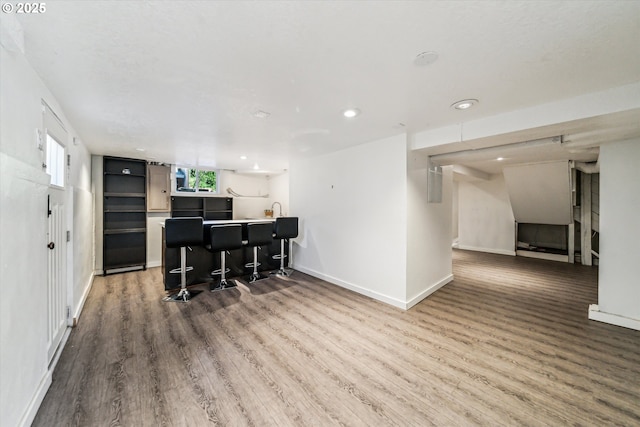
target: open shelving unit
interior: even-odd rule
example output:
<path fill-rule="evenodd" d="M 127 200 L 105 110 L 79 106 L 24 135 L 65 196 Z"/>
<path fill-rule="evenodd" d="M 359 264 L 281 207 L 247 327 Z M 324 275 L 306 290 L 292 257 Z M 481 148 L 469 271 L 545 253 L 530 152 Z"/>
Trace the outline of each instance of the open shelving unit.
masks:
<path fill-rule="evenodd" d="M 118 158 L 105 156 L 103 160 L 103 271 L 105 275 L 114 270 L 137 268 L 146 269 L 146 226 L 147 222 L 146 213 L 146 162 L 142 160 Z"/>
<path fill-rule="evenodd" d="M 206 220 L 229 220 L 233 219 L 233 199 L 228 197 L 219 197 L 171 196 L 171 217 L 202 217 Z"/>

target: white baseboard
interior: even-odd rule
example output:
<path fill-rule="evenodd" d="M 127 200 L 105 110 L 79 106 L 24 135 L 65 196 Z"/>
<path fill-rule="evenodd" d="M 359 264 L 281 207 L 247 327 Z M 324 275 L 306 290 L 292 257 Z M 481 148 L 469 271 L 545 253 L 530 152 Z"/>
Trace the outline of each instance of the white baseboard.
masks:
<path fill-rule="evenodd" d="M 295 265 L 292 268 L 315 277 L 344 288 L 402 309 L 407 310 L 415 305 L 422 300 L 453 280 L 453 274 L 447 276 L 430 286 L 419 294 L 408 301 L 402 301 L 357 285 L 317 271 L 303 266 Z"/>
<path fill-rule="evenodd" d="M 95 275 L 95 272 L 92 272 L 89 279 L 79 303 L 74 312 L 72 320 L 72 327 L 76 326 L 81 313 L 89 293 L 92 288 Z"/>
<path fill-rule="evenodd" d="M 36 390 L 33 397 L 28 406 L 26 411 L 18 425 L 21 427 L 27 427 L 31 425 L 45 397 L 48 390 L 52 383 L 52 375 L 71 333 L 71 328 L 67 327 L 62 339 L 46 372 Z"/>
<path fill-rule="evenodd" d="M 309 268 L 298 265 L 292 265 L 294 269 L 339 286 L 388 304 L 406 310 L 407 304 L 400 300 L 379 293 L 345 281 Z"/>
<path fill-rule="evenodd" d="M 405 310 L 412 307 L 450 282 L 454 279 L 453 274 L 450 274 L 445 277 L 429 287 L 420 293 L 416 296 L 407 301 Z"/>
<path fill-rule="evenodd" d="M 487 248 L 470 246 L 464 245 L 460 245 L 458 244 L 457 248 L 459 249 L 490 253 L 504 255 L 515 256 L 516 252 L 512 250 L 499 249 L 493 248 Z"/>
<path fill-rule="evenodd" d="M 40 406 L 43 401 L 48 390 L 52 383 L 52 377 L 53 369 L 49 369 L 45 374 L 37 388 L 35 393 L 24 414 L 18 425 L 20 427 L 27 427 L 31 425 L 36 416 Z"/>
<path fill-rule="evenodd" d="M 149 268 L 160 267 L 162 266 L 162 262 L 161 260 L 157 260 L 157 261 L 148 262 L 146 267 Z"/>
<path fill-rule="evenodd" d="M 596 304 L 592 304 L 589 306 L 588 317 L 589 319 L 627 328 L 640 331 L 640 320 L 627 317 L 615 314 L 604 312 L 599 310 L 599 306 Z"/>

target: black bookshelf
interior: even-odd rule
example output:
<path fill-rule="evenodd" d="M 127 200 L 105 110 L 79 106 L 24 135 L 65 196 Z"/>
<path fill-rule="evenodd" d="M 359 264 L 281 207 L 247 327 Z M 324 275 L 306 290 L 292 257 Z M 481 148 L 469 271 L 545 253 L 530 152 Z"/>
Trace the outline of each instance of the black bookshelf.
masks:
<path fill-rule="evenodd" d="M 103 270 L 105 276 L 112 270 L 142 267 L 146 270 L 146 226 L 147 222 L 146 213 L 146 162 L 142 160 L 108 157 L 104 156 L 103 163 Z"/>

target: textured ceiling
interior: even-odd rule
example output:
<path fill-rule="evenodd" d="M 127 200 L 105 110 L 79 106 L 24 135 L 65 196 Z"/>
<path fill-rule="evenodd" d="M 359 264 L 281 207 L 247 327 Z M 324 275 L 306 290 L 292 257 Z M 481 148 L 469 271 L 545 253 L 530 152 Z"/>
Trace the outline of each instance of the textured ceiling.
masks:
<path fill-rule="evenodd" d="M 46 14 L 17 16 L 25 32 L 25 55 L 58 100 L 82 140 L 93 153 L 138 157 L 164 162 L 248 170 L 257 162 L 262 169 L 277 170 L 287 168 L 291 156 L 315 154 L 405 132 L 413 133 L 640 81 L 640 1 L 488 1 L 468 2 L 376 1 L 284 2 L 261 1 L 49 1 Z M 429 66 L 416 67 L 412 60 L 423 51 L 438 51 L 439 59 Z M 450 108 L 453 101 L 477 97 L 481 104 L 464 113 Z M 363 110 L 357 119 L 343 119 L 341 110 L 354 106 Z M 271 113 L 262 120 L 252 115 L 257 109 Z"/>

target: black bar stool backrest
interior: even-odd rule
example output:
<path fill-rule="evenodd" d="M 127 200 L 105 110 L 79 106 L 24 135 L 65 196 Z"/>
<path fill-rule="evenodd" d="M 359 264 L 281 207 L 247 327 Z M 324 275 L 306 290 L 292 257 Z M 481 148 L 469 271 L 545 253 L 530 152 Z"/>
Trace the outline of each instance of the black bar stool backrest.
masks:
<path fill-rule="evenodd" d="M 263 222 L 261 223 L 251 223 L 247 224 L 247 236 L 248 246 L 260 246 L 264 245 L 271 244 L 273 240 L 273 224 L 270 222 Z"/>
<path fill-rule="evenodd" d="M 242 228 L 241 224 L 229 224 L 225 225 L 215 225 L 210 227 L 210 251 L 222 251 L 233 250 L 242 248 Z"/>
<path fill-rule="evenodd" d="M 276 239 L 281 239 L 294 238 L 298 236 L 298 217 L 278 217 L 275 222 L 274 229 Z"/>
<path fill-rule="evenodd" d="M 195 245 L 202 245 L 203 241 L 203 217 L 184 217 L 182 218 L 170 218 L 165 221 L 165 239 L 166 247 L 171 248 L 183 247 Z"/>

